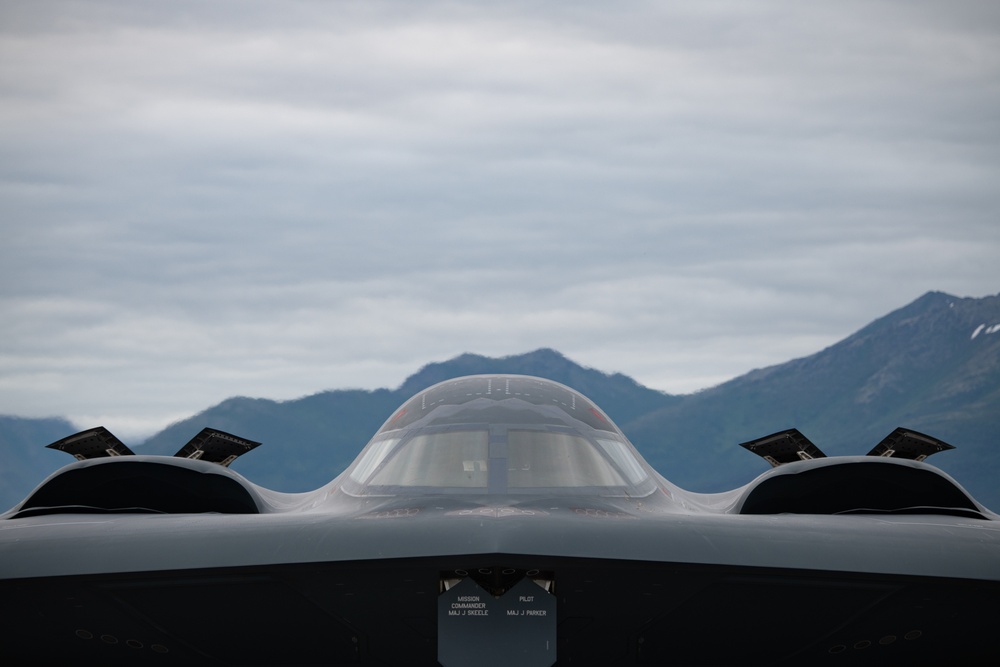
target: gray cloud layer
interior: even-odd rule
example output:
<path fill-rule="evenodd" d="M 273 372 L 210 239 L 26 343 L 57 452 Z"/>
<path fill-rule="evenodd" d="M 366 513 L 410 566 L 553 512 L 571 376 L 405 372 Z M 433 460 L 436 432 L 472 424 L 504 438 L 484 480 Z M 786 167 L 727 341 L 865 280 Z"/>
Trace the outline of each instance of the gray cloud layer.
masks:
<path fill-rule="evenodd" d="M 932 288 L 975 297 L 998 291 L 1000 172 L 1000 8 L 994 2 L 898 2 L 636 3 L 625 8 L 596 3 L 215 2 L 211 3 L 7 2 L 0 16 L 0 414 L 63 414 L 139 434 L 236 393 L 287 398 L 331 387 L 395 385 L 423 363 L 467 351 L 503 355 L 551 345 L 587 365 L 626 372 L 665 391 L 692 391 L 756 367 L 811 353 Z"/>

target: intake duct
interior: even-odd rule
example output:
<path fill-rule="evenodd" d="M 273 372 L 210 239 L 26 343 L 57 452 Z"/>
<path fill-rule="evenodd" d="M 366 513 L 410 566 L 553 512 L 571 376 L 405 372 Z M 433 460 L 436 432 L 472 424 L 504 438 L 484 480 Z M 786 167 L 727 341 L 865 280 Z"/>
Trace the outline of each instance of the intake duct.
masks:
<path fill-rule="evenodd" d="M 69 465 L 43 483 L 21 506 L 13 518 L 49 514 L 74 513 L 162 513 L 175 514 L 204 513 L 255 514 L 260 512 L 255 497 L 236 474 L 212 463 L 166 459 L 162 457 L 143 457 L 131 456 L 126 459 L 108 457 Z"/>
<path fill-rule="evenodd" d="M 981 510 L 961 487 L 931 466 L 916 462 L 851 456 L 849 460 L 835 461 L 831 459 L 787 464 L 766 473 L 748 489 L 738 507 L 738 514 L 854 514 L 859 513 L 938 514 L 979 518 L 985 518 Z"/>

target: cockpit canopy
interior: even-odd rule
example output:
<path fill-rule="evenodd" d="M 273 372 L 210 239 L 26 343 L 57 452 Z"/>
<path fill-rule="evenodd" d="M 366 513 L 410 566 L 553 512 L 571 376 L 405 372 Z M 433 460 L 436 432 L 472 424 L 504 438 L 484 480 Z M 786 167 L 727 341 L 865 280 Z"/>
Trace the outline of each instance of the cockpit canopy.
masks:
<path fill-rule="evenodd" d="M 585 396 L 556 382 L 528 376 L 506 375 L 480 375 L 445 381 L 416 394 L 388 419 L 348 470 L 343 487 L 349 493 L 360 495 L 388 495 L 422 493 L 471 494 L 594 494 L 616 496 L 646 496 L 656 488 L 649 468 L 613 422 Z"/>

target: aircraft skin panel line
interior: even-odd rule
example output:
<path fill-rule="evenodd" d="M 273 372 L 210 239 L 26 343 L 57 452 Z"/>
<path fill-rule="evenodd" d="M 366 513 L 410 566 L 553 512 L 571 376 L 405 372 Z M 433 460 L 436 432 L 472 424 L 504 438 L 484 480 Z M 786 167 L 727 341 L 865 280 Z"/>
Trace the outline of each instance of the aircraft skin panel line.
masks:
<path fill-rule="evenodd" d="M 172 457 L 136 455 L 100 426 L 51 444 L 78 459 L 47 476 L 21 503 L 0 516 L 0 617 L 6 619 L 1 664 L 270 664 L 498 666 L 605 665 L 1000 665 L 1000 520 L 925 458 L 953 447 L 926 434 L 899 427 L 866 455 L 829 457 L 795 428 L 741 443 L 773 466 L 743 486 L 718 494 L 689 493 L 652 469 L 605 413 L 579 392 L 549 380 L 517 375 L 485 375 L 446 380 L 417 394 L 392 413 L 349 467 L 318 490 L 288 495 L 259 486 L 228 467 L 234 457 L 251 451 L 261 443 L 209 428 L 197 434 Z"/>

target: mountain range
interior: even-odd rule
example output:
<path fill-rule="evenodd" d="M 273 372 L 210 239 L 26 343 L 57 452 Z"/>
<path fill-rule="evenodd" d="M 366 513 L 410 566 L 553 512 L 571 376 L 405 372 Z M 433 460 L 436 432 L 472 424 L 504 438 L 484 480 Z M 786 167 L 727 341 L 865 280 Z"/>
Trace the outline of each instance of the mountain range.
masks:
<path fill-rule="evenodd" d="M 953 476 L 983 504 L 1000 510 L 1000 454 L 996 443 L 1000 422 L 1000 295 L 981 298 L 960 298 L 932 291 L 814 355 L 753 371 L 717 386 L 688 395 L 670 395 L 643 386 L 627 376 L 585 368 L 550 348 L 500 359 L 468 354 L 423 367 L 396 389 L 326 391 L 288 402 L 236 396 L 167 428 L 133 449 L 138 453 L 171 454 L 206 425 L 266 443 L 234 463 L 232 468 L 256 483 L 281 491 L 304 491 L 319 487 L 345 468 L 393 410 L 418 391 L 446 379 L 470 374 L 511 373 L 542 376 L 566 384 L 589 396 L 610 415 L 653 466 L 674 483 L 694 491 L 717 492 L 745 484 L 768 466 L 736 445 L 742 442 L 795 426 L 829 455 L 864 454 L 897 426 L 905 426 L 945 440 L 958 448 L 937 455 L 931 462 Z M 68 461 L 65 455 L 42 446 L 71 433 L 75 429 L 65 420 L 0 417 L 0 506 L 9 507 L 25 496 L 43 477 Z"/>

